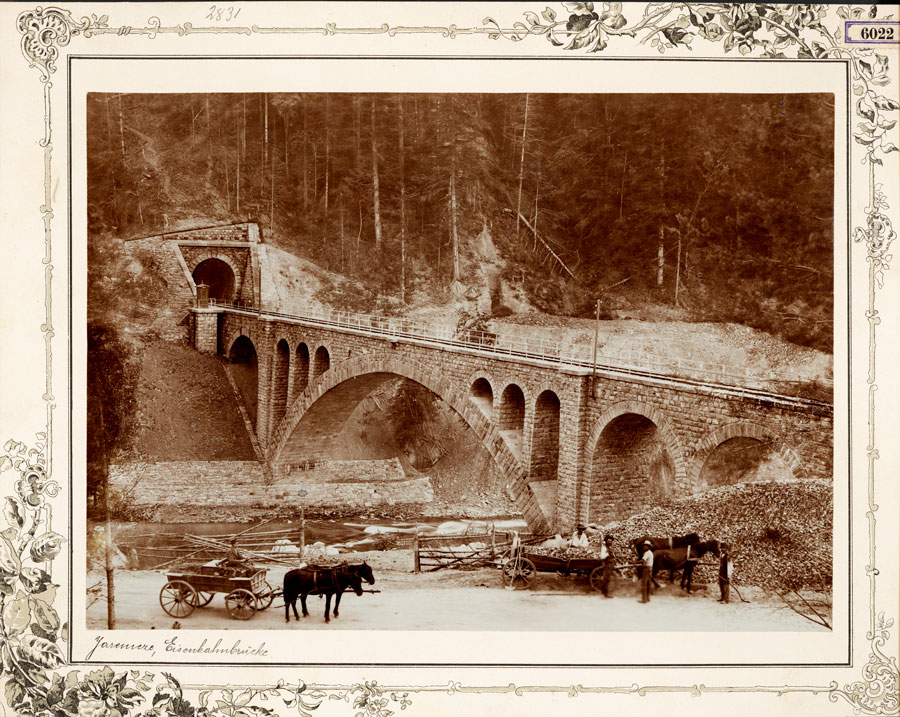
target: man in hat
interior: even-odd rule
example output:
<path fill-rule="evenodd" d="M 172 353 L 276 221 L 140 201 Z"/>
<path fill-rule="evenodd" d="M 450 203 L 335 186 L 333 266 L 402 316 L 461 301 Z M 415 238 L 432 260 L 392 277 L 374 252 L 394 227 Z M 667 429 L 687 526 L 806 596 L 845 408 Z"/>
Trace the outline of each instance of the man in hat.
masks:
<path fill-rule="evenodd" d="M 642 565 L 640 566 L 641 588 L 642 596 L 640 602 L 647 603 L 650 601 L 650 587 L 652 576 L 654 557 L 653 555 L 652 544 L 649 540 L 643 542 L 644 551 L 641 560 Z"/>
<path fill-rule="evenodd" d="M 604 537 L 603 543 L 600 549 L 600 558 L 603 562 L 603 569 L 601 581 L 601 591 L 604 597 L 610 597 L 610 589 L 611 579 L 615 563 L 611 551 L 611 546 L 614 539 L 610 534 Z"/>
<path fill-rule="evenodd" d="M 223 567 L 244 570 L 249 569 L 251 566 L 246 562 L 244 557 L 237 547 L 236 542 L 236 538 L 232 538 L 229 542 L 229 549 L 225 558 L 218 563 Z"/>
<path fill-rule="evenodd" d="M 574 533 L 570 541 L 570 546 L 574 547 L 589 548 L 589 543 L 588 538 L 585 532 L 585 526 L 582 524 L 578 524 Z"/>
<path fill-rule="evenodd" d="M 719 602 L 728 603 L 730 595 L 730 582 L 733 570 L 733 565 L 729 553 L 729 548 L 728 544 L 724 542 L 720 544 L 720 559 L 718 580 L 720 591 L 720 597 Z"/>

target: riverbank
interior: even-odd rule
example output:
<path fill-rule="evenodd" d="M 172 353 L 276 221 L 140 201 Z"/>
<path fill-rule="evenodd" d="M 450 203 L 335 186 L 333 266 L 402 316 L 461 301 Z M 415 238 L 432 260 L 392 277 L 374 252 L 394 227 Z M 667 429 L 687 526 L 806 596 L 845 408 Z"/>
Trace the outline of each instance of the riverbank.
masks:
<path fill-rule="evenodd" d="M 307 520 L 378 520 L 401 521 L 424 519 L 435 520 L 503 520 L 513 518 L 521 518 L 521 514 L 511 513 L 507 510 L 498 510 L 491 506 L 462 506 L 452 502 L 436 500 L 428 503 L 407 503 L 366 507 L 351 506 L 315 507 L 306 508 L 303 512 Z M 269 506 L 241 506 L 161 505 L 136 515 L 132 512 L 121 515 L 123 521 L 143 521 L 163 523 L 257 523 L 263 521 L 300 521 L 301 509 L 295 505 L 277 507 Z"/>

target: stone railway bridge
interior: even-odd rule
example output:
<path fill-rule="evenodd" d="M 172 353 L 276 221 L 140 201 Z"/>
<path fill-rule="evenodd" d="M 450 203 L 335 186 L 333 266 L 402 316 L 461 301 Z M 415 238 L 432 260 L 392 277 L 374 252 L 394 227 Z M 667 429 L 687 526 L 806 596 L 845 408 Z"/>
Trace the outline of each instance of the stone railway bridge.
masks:
<path fill-rule="evenodd" d="M 547 354 L 464 342 L 447 335 L 408 331 L 395 319 L 333 315 L 288 316 L 251 307 L 281 305 L 265 249 L 255 224 L 238 224 L 179 232 L 128 242 L 126 250 L 142 260 L 155 262 L 169 282 L 169 315 L 182 317 L 189 306 L 189 337 L 200 352 L 223 355 L 232 365 L 230 373 L 242 395 L 260 453 L 277 481 L 297 465 L 328 458 L 330 444 L 358 404 L 381 384 L 401 378 L 421 384 L 453 409 L 487 449 L 533 530 L 567 530 L 577 522 L 618 520 L 670 498 L 688 495 L 707 486 L 707 467 L 729 450 L 746 447 L 774 451 L 794 476 L 833 476 L 833 407 L 827 404 L 745 388 L 621 367 L 600 366 L 594 376 L 590 364 Z"/>
<path fill-rule="evenodd" d="M 520 355 L 495 347 L 407 334 L 387 321 L 356 325 L 347 319 L 290 316 L 233 305 L 214 305 L 192 309 L 192 337 L 198 351 L 221 354 L 245 372 L 240 386 L 251 412 L 259 445 L 274 475 L 283 475 L 291 465 L 328 458 L 330 443 L 362 400 L 381 385 L 400 377 L 423 385 L 453 409 L 480 440 L 507 481 L 508 488 L 533 530 L 566 530 L 578 522 L 604 522 L 637 513 L 667 498 L 687 495 L 704 487 L 703 465 L 720 447 L 737 442 L 764 444 L 776 451 L 794 476 L 832 476 L 833 412 L 831 405 L 754 390 L 623 369 L 574 365 L 545 357 Z"/>

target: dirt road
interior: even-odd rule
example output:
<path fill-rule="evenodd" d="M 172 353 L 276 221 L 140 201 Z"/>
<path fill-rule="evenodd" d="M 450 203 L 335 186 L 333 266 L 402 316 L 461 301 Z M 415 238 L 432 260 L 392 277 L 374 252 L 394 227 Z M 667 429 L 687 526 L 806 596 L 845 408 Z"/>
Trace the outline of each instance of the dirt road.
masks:
<path fill-rule="evenodd" d="M 749 603 L 741 603 L 732 592 L 732 603 L 718 604 L 718 589 L 702 587 L 689 597 L 676 585 L 657 590 L 649 604 L 640 604 L 637 584 L 619 581 L 612 598 L 605 599 L 581 580 L 540 573 L 531 589 L 519 591 L 502 588 L 499 571 L 488 568 L 470 571 L 444 570 L 432 573 L 412 574 L 409 551 L 387 551 L 346 557 L 353 560 L 366 558 L 373 567 L 376 580 L 374 587 L 381 593 L 342 596 L 340 618 L 331 622 L 328 629 L 468 630 L 643 631 L 821 631 L 825 630 L 786 608 L 777 598 L 765 598 L 757 588 L 741 589 Z M 157 599 L 166 579 L 164 572 L 122 570 L 116 572 L 117 627 L 121 629 L 169 629 L 175 620 L 163 612 Z M 324 600 L 314 596 L 308 599 L 310 617 L 285 624 L 283 602 L 277 597 L 272 606 L 246 622 L 232 619 L 225 609 L 224 595 L 216 595 L 210 604 L 180 621 L 182 629 L 323 629 Z M 88 609 L 87 626 L 95 630 L 106 627 L 106 603 L 100 599 Z M 269 583 L 280 588 L 285 568 L 271 568 L 268 575 Z M 88 585 L 100 581 L 102 576 L 90 575 Z"/>

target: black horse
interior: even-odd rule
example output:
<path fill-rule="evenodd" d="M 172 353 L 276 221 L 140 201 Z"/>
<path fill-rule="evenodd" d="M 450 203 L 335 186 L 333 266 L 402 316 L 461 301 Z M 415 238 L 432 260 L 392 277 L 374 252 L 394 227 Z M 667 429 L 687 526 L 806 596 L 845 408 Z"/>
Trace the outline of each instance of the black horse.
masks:
<path fill-rule="evenodd" d="M 673 582 L 673 572 L 682 568 L 681 588 L 691 594 L 691 583 L 693 571 L 698 561 L 707 553 L 711 553 L 717 557 L 719 556 L 719 543 L 716 539 L 670 550 L 666 549 L 653 551 L 653 576 L 660 570 L 669 570 L 670 576 L 670 582 Z"/>
<path fill-rule="evenodd" d="M 290 621 L 289 608 L 293 609 L 295 620 L 300 620 L 296 608 L 296 600 L 300 597 L 303 617 L 309 617 L 305 598 L 311 594 L 326 595 L 325 615 L 325 623 L 331 622 L 329 614 L 332 594 L 335 596 L 334 617 L 339 617 L 339 606 L 342 594 L 348 587 L 358 595 L 362 595 L 362 580 L 369 584 L 374 584 L 374 578 L 371 567 L 364 562 L 360 564 L 343 564 L 331 567 L 310 566 L 289 571 L 284 577 L 283 588 L 286 622 Z"/>
<path fill-rule="evenodd" d="M 645 541 L 650 541 L 651 548 L 654 552 L 658 550 L 670 550 L 683 547 L 689 545 L 694 545 L 700 542 L 700 538 L 698 534 L 693 532 L 682 536 L 673 536 L 666 538 L 656 538 L 645 536 L 639 537 L 632 541 L 635 550 L 640 562 L 647 547 L 643 545 Z M 652 581 L 655 588 L 660 587 L 655 578 L 656 569 L 654 569 Z M 672 574 L 670 571 L 670 582 L 672 582 Z"/>

